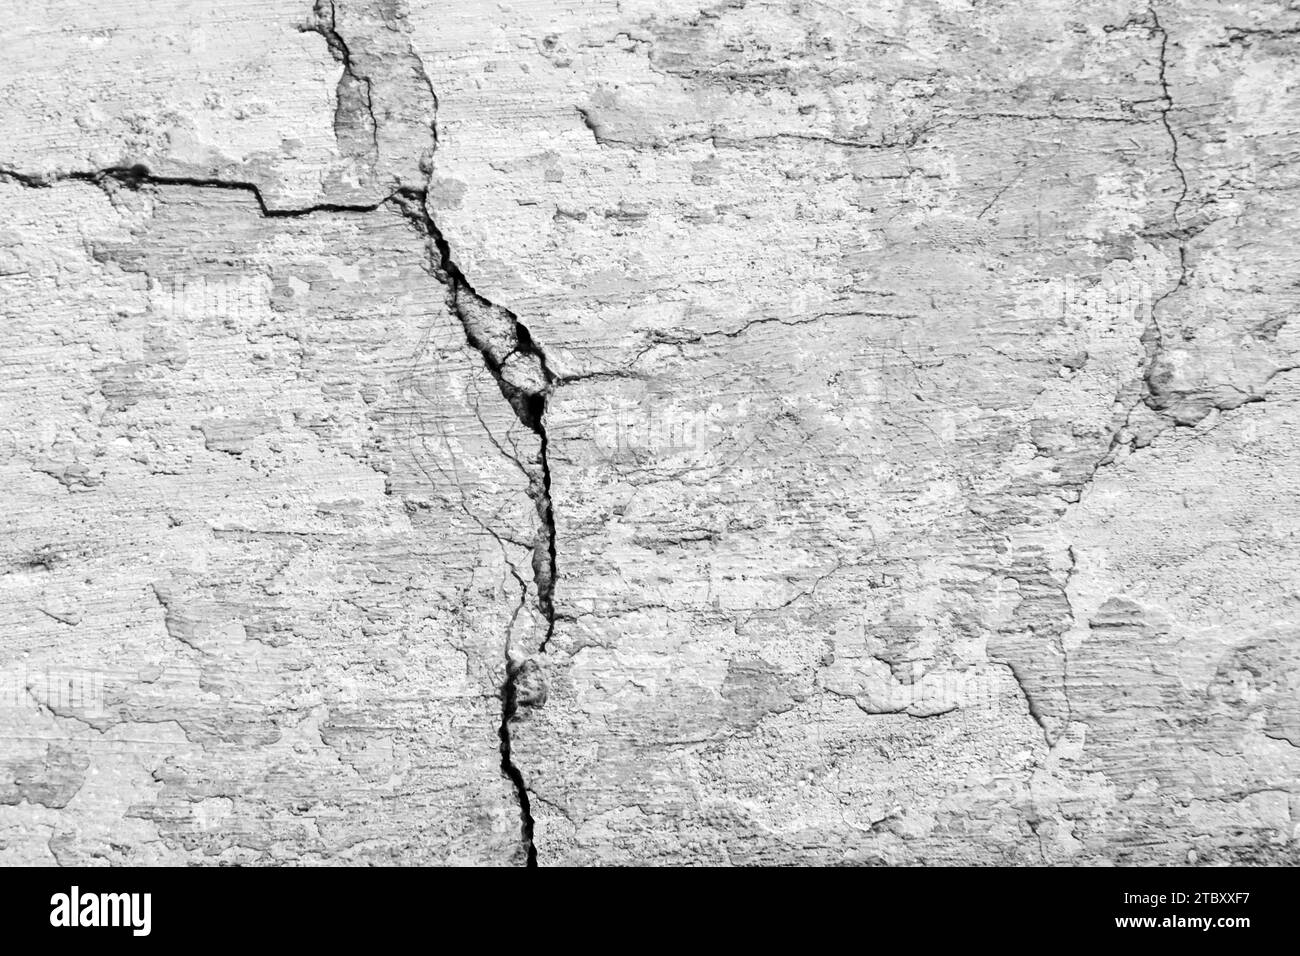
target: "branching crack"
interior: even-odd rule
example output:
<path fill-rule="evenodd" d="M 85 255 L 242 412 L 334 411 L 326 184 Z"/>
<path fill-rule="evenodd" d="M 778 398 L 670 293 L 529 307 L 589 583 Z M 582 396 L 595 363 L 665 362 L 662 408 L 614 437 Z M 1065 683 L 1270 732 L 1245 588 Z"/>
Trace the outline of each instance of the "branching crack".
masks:
<path fill-rule="evenodd" d="M 449 244 L 428 212 L 426 191 L 402 188 L 392 197 L 406 218 L 426 237 L 434 270 L 449 288 L 452 308 L 463 326 L 468 343 L 480 353 L 486 366 L 520 422 L 536 434 L 539 442 L 538 472 L 529 474 L 529 492 L 538 513 L 540 533 L 534 543 L 533 566 L 538 604 L 546 622 L 546 634 L 537 651 L 545 652 L 553 635 L 556 619 L 553 596 L 556 573 L 556 538 L 545 417 L 549 401 L 559 381 L 527 327 L 508 309 L 495 305 L 476 292 L 451 255 Z M 502 772 L 515 787 L 521 815 L 521 836 L 527 852 L 527 866 L 537 866 L 530 798 L 525 781 L 513 758 L 511 725 L 521 706 L 534 700 L 521 694 L 521 680 L 527 672 L 529 660 L 515 658 L 507 638 L 506 655 L 506 677 L 501 689 L 502 717 L 499 729 Z"/>
<path fill-rule="evenodd" d="M 402 187 L 393 197 L 400 210 L 428 240 L 435 269 L 450 289 L 452 307 L 464 329 L 468 343 L 476 349 L 521 423 L 537 435 L 540 444 L 538 473 L 531 476 L 529 493 L 536 505 L 541 531 L 534 553 L 534 568 L 539 606 L 547 623 L 547 632 L 539 650 L 545 651 L 553 634 L 555 618 L 553 595 L 556 564 L 555 524 L 551 500 L 551 477 L 548 455 L 548 436 L 544 420 L 549 400 L 560 381 L 528 329 L 512 311 L 492 303 L 476 292 L 452 257 L 448 243 L 426 208 L 426 192 Z"/>
<path fill-rule="evenodd" d="M 1161 231 L 1159 235 L 1178 240 L 1179 273 L 1176 282 L 1150 303 L 1150 324 L 1140 338 L 1146 356 L 1142 368 L 1140 396 L 1127 409 L 1123 420 L 1113 432 L 1108 447 L 1081 483 L 1081 488 L 1087 486 L 1101 468 L 1114 463 L 1121 447 L 1128 446 L 1132 451 L 1141 446 L 1129 432 L 1135 410 L 1144 405 L 1158 415 L 1171 404 L 1158 379 L 1165 338 L 1160 316 L 1161 306 L 1172 296 L 1187 286 L 1189 273 L 1188 264 L 1188 242 L 1203 230 L 1204 226 L 1184 226 L 1181 215 L 1189 193 L 1189 183 L 1180 158 L 1179 140 L 1170 118 L 1175 105 L 1168 77 L 1168 58 L 1169 36 L 1153 4 L 1147 7 L 1148 19 L 1145 24 L 1150 36 L 1158 41 L 1157 55 L 1158 81 L 1161 91 L 1159 117 L 1170 144 L 1170 161 L 1179 181 L 1180 188 L 1172 209 L 1173 228 Z M 1137 25 L 1139 21 L 1131 21 L 1116 29 Z"/>
<path fill-rule="evenodd" d="M 536 472 L 529 471 L 529 492 L 539 517 L 539 532 L 533 543 L 533 567 L 538 606 L 546 622 L 546 632 L 537 652 L 545 652 L 553 635 L 556 618 L 553 597 L 556 574 L 556 541 L 545 418 L 549 400 L 559 380 L 529 331 L 510 310 L 495 305 L 476 292 L 453 259 L 447 241 L 426 209 L 427 190 L 404 187 L 373 204 L 354 205 L 327 203 L 289 209 L 268 207 L 260 187 L 253 182 L 159 175 L 140 164 L 43 176 L 0 168 L 0 181 L 38 189 L 64 182 L 82 182 L 108 191 L 115 186 L 138 190 L 143 187 L 185 187 L 243 192 L 254 199 L 262 216 L 269 218 L 305 217 L 318 213 L 370 213 L 392 203 L 426 240 L 433 273 L 448 287 L 451 306 L 464 328 L 468 344 L 478 352 L 519 421 L 537 435 L 540 444 Z M 522 773 L 514 762 L 510 728 L 521 707 L 540 702 L 545 694 L 521 688 L 533 671 L 529 655 L 517 659 L 507 636 L 505 680 L 499 692 L 502 706 L 499 728 L 501 771 L 514 787 L 521 813 L 521 837 L 528 866 L 537 866 L 530 798 Z"/>

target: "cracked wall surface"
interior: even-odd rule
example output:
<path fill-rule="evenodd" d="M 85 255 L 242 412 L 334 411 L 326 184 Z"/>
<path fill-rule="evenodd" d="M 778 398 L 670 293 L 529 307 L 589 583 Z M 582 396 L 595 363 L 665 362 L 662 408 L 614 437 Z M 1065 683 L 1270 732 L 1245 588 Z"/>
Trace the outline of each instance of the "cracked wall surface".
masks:
<path fill-rule="evenodd" d="M 523 5 L 380 0 L 123 3 L 4 3 L 0 162 L 0 458 L 5 496 L 0 567 L 0 862 L 527 864 L 1296 863 L 1300 803 L 1300 340 L 1294 212 L 1300 180 L 1300 13 L 1284 2 L 1111 2 L 538 0 Z"/>

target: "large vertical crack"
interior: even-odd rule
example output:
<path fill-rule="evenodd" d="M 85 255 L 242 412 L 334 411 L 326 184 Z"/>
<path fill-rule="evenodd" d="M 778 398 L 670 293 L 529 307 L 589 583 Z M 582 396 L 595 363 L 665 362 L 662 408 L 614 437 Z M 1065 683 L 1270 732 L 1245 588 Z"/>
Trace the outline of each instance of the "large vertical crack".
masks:
<path fill-rule="evenodd" d="M 1190 190 L 1189 182 L 1181 160 L 1179 139 L 1171 120 L 1175 104 L 1168 77 L 1168 56 L 1170 37 L 1153 3 L 1147 7 L 1148 21 L 1145 25 L 1151 39 L 1156 41 L 1157 80 L 1160 90 L 1158 118 L 1170 145 L 1170 162 L 1179 184 L 1179 192 L 1173 202 L 1170 228 L 1159 230 L 1159 235 L 1177 242 L 1179 273 L 1173 285 L 1151 300 L 1149 324 L 1142 334 L 1141 341 L 1145 354 L 1141 370 L 1140 391 L 1134 401 L 1127 406 L 1122 421 L 1112 431 L 1108 447 L 1096 461 L 1081 484 L 1081 489 L 1089 484 L 1100 469 L 1114 463 L 1122 446 L 1134 450 L 1147 444 L 1129 431 L 1135 413 L 1142 406 L 1159 415 L 1170 406 L 1170 398 L 1160 380 L 1160 362 L 1165 346 L 1164 328 L 1161 321 L 1161 309 L 1165 302 L 1188 285 L 1188 240 L 1200 230 L 1184 221 L 1183 212 Z"/>
<path fill-rule="evenodd" d="M 1168 391 L 1161 379 L 1161 361 L 1166 343 L 1161 311 L 1166 301 L 1188 285 L 1188 241 L 1198 230 L 1184 221 L 1184 210 L 1191 188 L 1180 155 L 1180 143 L 1171 118 L 1176 106 L 1168 77 L 1170 37 L 1153 2 L 1149 3 L 1145 20 L 1129 20 L 1123 27 L 1134 26 L 1145 29 L 1148 39 L 1154 43 L 1159 92 L 1157 117 L 1169 144 L 1169 161 L 1179 187 L 1173 202 L 1170 223 L 1160 221 L 1158 236 L 1176 241 L 1179 267 L 1177 280 L 1149 302 L 1149 319 L 1139 341 L 1143 351 L 1138 378 L 1125 380 L 1114 401 L 1122 408 L 1112 420 L 1106 447 L 1089 462 L 1086 473 L 1079 477 L 1075 488 L 1078 503 L 1101 469 L 1115 464 L 1122 448 L 1135 451 L 1150 441 L 1132 430 L 1134 417 L 1145 408 L 1160 416 L 1169 406 Z M 999 661 L 1007 666 L 1025 698 L 1031 716 L 1043 732 L 1050 749 L 1073 720 L 1074 710 L 1070 695 L 1071 663 L 1065 638 L 1067 629 L 1055 630 L 1056 651 L 1060 656 L 1060 717 L 1053 713 L 1043 688 L 1037 687 L 1024 663 L 1005 658 Z M 1078 559 L 1073 545 L 1066 546 L 1069 565 L 1062 582 L 1052 571 L 1044 569 L 1044 578 L 1061 597 L 1065 616 L 1072 626 L 1079 622 L 1069 594 L 1070 585 L 1078 570 Z"/>
<path fill-rule="evenodd" d="M 536 505 L 541 530 L 533 562 L 539 605 L 547 624 L 546 636 L 539 649 L 544 649 L 554 630 L 553 591 L 556 559 L 554 519 L 550 495 L 551 485 L 545 417 L 550 398 L 559 380 L 527 327 L 510 310 L 492 303 L 476 292 L 452 257 L 447 241 L 426 209 L 427 191 L 402 187 L 392 197 L 402 211 L 429 242 L 435 271 L 448 287 L 452 307 L 465 332 L 468 343 L 478 352 L 519 421 L 539 438 L 538 473 L 534 476 L 528 491 Z"/>
<path fill-rule="evenodd" d="M 539 449 L 532 468 L 520 463 L 528 477 L 528 489 L 538 517 L 538 530 L 533 542 L 532 567 L 537 604 L 545 622 L 545 633 L 538 646 L 518 655 L 512 641 L 513 617 L 504 640 L 505 676 L 499 691 L 502 712 L 498 730 L 501 772 L 513 786 L 520 813 L 520 834 L 527 866 L 538 866 L 530 798 L 527 784 L 514 756 L 512 726 L 523 706 L 541 703 L 546 692 L 532 687 L 533 654 L 546 652 L 555 627 L 554 588 L 557 573 L 556 540 L 546 419 L 549 402 L 558 383 L 544 352 L 527 328 L 511 310 L 493 303 L 479 294 L 453 258 L 450 245 L 429 211 L 428 203 L 434 171 L 432 161 L 420 164 L 425 176 L 422 188 L 399 187 L 390 198 L 425 239 L 428 258 L 434 274 L 447 287 L 449 303 L 463 329 L 468 345 L 476 350 L 521 424 L 536 435 Z M 416 73 L 429 98 L 429 134 L 434 151 L 438 145 L 437 94 L 416 50 L 407 47 Z"/>
<path fill-rule="evenodd" d="M 468 344 L 481 354 L 485 365 L 520 422 L 538 437 L 539 448 L 536 472 L 530 472 L 529 494 L 534 502 L 539 521 L 539 532 L 533 544 L 533 569 L 538 605 L 546 624 L 546 631 L 537 651 L 545 651 L 553 634 L 555 619 L 553 592 L 556 575 L 556 540 L 549 461 L 549 442 L 545 421 L 548 403 L 558 380 L 527 327 L 508 309 L 495 305 L 476 292 L 451 255 L 449 244 L 427 210 L 427 190 L 402 188 L 392 197 L 404 214 L 426 239 L 434 272 L 448 288 L 451 305 L 464 330 Z M 533 819 L 526 781 L 514 760 L 511 727 L 522 705 L 533 698 L 521 694 L 521 683 L 529 670 L 530 658 L 517 659 L 508 636 L 505 649 L 505 679 L 499 693 L 502 704 L 499 732 L 502 772 L 514 786 L 521 814 L 521 837 L 525 847 L 528 866 L 537 866 Z"/>
<path fill-rule="evenodd" d="M 1188 277 L 1187 256 L 1188 231 L 1182 222 L 1182 211 L 1189 192 L 1188 179 L 1180 161 L 1179 140 L 1170 118 L 1174 108 L 1174 101 L 1168 79 L 1168 59 L 1169 35 L 1161 21 L 1153 3 L 1148 9 L 1152 25 L 1152 36 L 1158 40 L 1158 78 L 1161 90 L 1162 105 L 1159 113 L 1161 122 L 1170 143 L 1170 160 L 1180 184 L 1180 192 L 1174 201 L 1172 213 L 1173 226 L 1172 235 L 1178 244 L 1179 274 L 1175 285 L 1153 300 L 1151 306 L 1151 326 L 1143 340 L 1149 355 L 1143 377 L 1143 402 L 1154 411 L 1160 412 L 1167 404 L 1157 377 L 1160 357 L 1163 351 L 1165 338 L 1158 311 L 1164 302 L 1186 286 Z"/>
<path fill-rule="evenodd" d="M 492 303 L 478 293 L 453 258 L 450 245 L 427 208 L 433 174 L 432 152 L 438 145 L 437 94 L 420 57 L 408 38 L 399 58 L 409 64 L 417 81 L 415 95 L 427 95 L 426 110 L 418 115 L 426 119 L 431 152 L 418 163 L 424 180 L 418 189 L 404 182 L 388 197 L 424 238 L 430 271 L 448 290 L 448 301 L 464 331 L 468 345 L 476 350 L 521 424 L 535 434 L 539 446 L 535 463 L 520 463 L 528 477 L 528 493 L 537 511 L 538 529 L 533 542 L 532 567 L 537 604 L 546 626 L 543 640 L 519 653 L 513 645 L 513 626 L 508 628 L 504 640 L 505 676 L 498 693 L 501 701 L 500 740 L 501 772 L 513 785 L 520 811 L 521 836 L 528 866 L 537 866 L 530 799 L 524 776 L 515 762 L 511 728 L 522 706 L 541 702 L 545 692 L 532 687 L 533 655 L 546 651 L 553 634 L 555 617 L 553 594 L 556 575 L 556 541 L 546 416 L 549 402 L 557 382 L 544 353 L 528 329 L 511 310 Z M 377 159 L 381 134 L 379 116 L 410 124 L 415 118 L 388 102 L 378 111 L 374 101 L 375 85 L 356 70 L 348 44 L 340 34 L 334 0 L 315 0 L 313 28 L 324 36 L 333 54 L 344 64 L 344 76 L 340 81 L 340 109 L 343 103 L 344 81 L 351 77 L 363 85 Z M 376 18 L 393 30 L 402 15 L 381 10 Z"/>
<path fill-rule="evenodd" d="M 259 185 L 249 181 L 154 174 L 142 163 L 48 175 L 0 168 L 0 182 L 11 182 L 30 188 L 46 188 L 58 182 L 79 181 L 105 189 L 177 186 L 240 191 L 251 195 L 264 218 L 302 217 L 322 212 L 366 214 L 392 203 L 425 239 L 430 271 L 447 289 L 449 303 L 462 326 L 469 346 L 478 352 L 519 422 L 536 435 L 539 449 L 534 467 L 525 467 L 538 519 L 532 562 L 537 603 L 546 625 L 539 645 L 517 656 L 508 627 L 505 642 L 505 678 L 498 692 L 501 702 L 501 718 L 498 728 L 501 773 L 513 786 L 520 811 L 520 832 L 528 866 L 537 866 L 531 803 L 526 782 L 514 759 L 511 728 L 522 707 L 542 702 L 546 692 L 534 684 L 533 655 L 547 651 L 555 626 L 554 587 L 557 574 L 556 539 L 546 418 L 549 401 L 559 381 L 530 331 L 510 309 L 494 304 L 478 293 L 453 259 L 449 244 L 427 209 L 432 164 L 423 167 L 427 175 L 423 187 L 400 186 L 375 202 L 352 204 L 327 202 L 299 208 L 270 207 Z M 344 69 L 339 88 L 339 111 L 365 112 L 370 127 L 369 146 L 378 158 L 379 127 L 371 78 L 358 72 L 349 46 L 337 29 L 337 11 L 332 0 L 316 0 L 313 21 L 300 29 L 320 34 Z M 438 98 L 412 49 L 422 90 L 427 88 L 435 118 Z M 437 143 L 436 118 L 428 128 L 433 144 Z M 336 129 L 343 116 L 336 112 Z"/>
<path fill-rule="evenodd" d="M 502 717 L 498 732 L 500 742 L 501 770 L 514 787 L 519 805 L 521 822 L 521 838 L 526 854 L 526 867 L 538 867 L 537 853 L 534 838 L 534 823 L 528 789 L 522 774 L 513 758 L 510 725 L 518 712 L 518 686 L 519 666 L 507 659 L 507 677 L 502 689 Z"/>

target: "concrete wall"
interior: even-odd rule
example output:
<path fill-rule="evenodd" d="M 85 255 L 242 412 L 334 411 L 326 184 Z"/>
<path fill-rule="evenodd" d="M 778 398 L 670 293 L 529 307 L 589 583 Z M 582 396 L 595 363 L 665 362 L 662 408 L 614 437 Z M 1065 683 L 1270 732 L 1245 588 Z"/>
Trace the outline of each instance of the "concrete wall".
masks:
<path fill-rule="evenodd" d="M 1300 345 L 1294 215 L 1300 184 L 1300 15 L 1283 3 L 731 0 L 713 5 L 665 0 L 193 2 L 6 2 L 0 169 L 0 863 L 1296 863 L 1300 783 Z"/>

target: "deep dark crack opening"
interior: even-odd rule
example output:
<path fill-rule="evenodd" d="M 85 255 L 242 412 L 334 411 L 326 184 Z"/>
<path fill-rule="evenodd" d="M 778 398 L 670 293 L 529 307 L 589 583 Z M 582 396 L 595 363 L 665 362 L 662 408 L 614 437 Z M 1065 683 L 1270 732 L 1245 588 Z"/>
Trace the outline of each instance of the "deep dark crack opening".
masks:
<path fill-rule="evenodd" d="M 448 243 L 426 209 L 427 191 L 403 186 L 375 203 L 359 204 L 322 203 L 300 208 L 270 208 L 258 184 L 246 181 L 155 174 L 142 164 L 121 165 L 90 171 L 76 171 L 47 176 L 0 168 L 0 180 L 39 190 L 66 181 L 83 182 L 106 190 L 111 184 L 137 191 L 146 185 L 203 188 L 242 192 L 252 196 L 264 218 L 296 218 L 321 213 L 371 213 L 392 202 L 431 245 L 433 271 L 448 288 L 450 303 L 465 332 L 468 344 L 478 352 L 519 421 L 537 435 L 539 443 L 537 469 L 527 490 L 536 505 L 540 531 L 533 548 L 533 566 L 538 605 L 546 622 L 545 635 L 537 650 L 544 653 L 552 637 L 555 623 L 553 591 L 556 574 L 556 536 L 552 504 L 548 437 L 545 421 L 549 400 L 559 380 L 526 326 L 509 310 L 493 304 L 477 293 L 453 260 Z M 525 779 L 513 759 L 511 725 L 522 706 L 541 702 L 545 693 L 520 695 L 520 679 L 528 670 L 529 658 L 516 662 L 507 639 L 505 679 L 499 691 L 502 707 L 499 728 L 501 771 L 514 787 L 521 817 L 521 836 L 528 866 L 538 866 L 531 804 Z"/>
<path fill-rule="evenodd" d="M 518 688 L 517 681 L 521 667 L 507 659 L 507 676 L 502 688 L 502 718 L 498 732 L 500 742 L 501 770 L 514 786 L 520 810 L 521 822 L 521 839 L 526 851 L 526 867 L 538 867 L 536 847 L 534 841 L 534 826 L 528 789 L 521 772 L 513 760 L 510 724 L 518 711 Z"/>
<path fill-rule="evenodd" d="M 511 311 L 488 301 L 476 291 L 451 256 L 450 246 L 427 210 L 427 192 L 403 187 L 393 197 L 404 214 L 427 239 L 433 251 L 431 257 L 436 271 L 449 290 L 451 305 L 464 330 L 468 344 L 481 354 L 485 365 L 520 422 L 539 438 L 537 472 L 530 471 L 529 494 L 535 504 L 540 530 L 533 549 L 533 567 L 538 605 L 546 622 L 546 631 L 537 651 L 545 652 L 553 635 L 555 620 L 553 591 L 556 574 L 556 536 L 551 494 L 551 474 L 549 464 L 549 440 L 545 421 L 548 405 L 558 380 L 528 328 Z M 537 866 L 537 855 L 533 838 L 534 824 L 526 782 L 513 759 L 511 726 L 522 705 L 526 707 L 532 698 L 521 700 L 519 682 L 527 663 L 515 661 L 507 640 L 505 680 L 501 688 L 502 718 L 499 730 L 502 772 L 514 785 L 521 815 L 521 835 L 527 854 L 527 866 Z"/>

